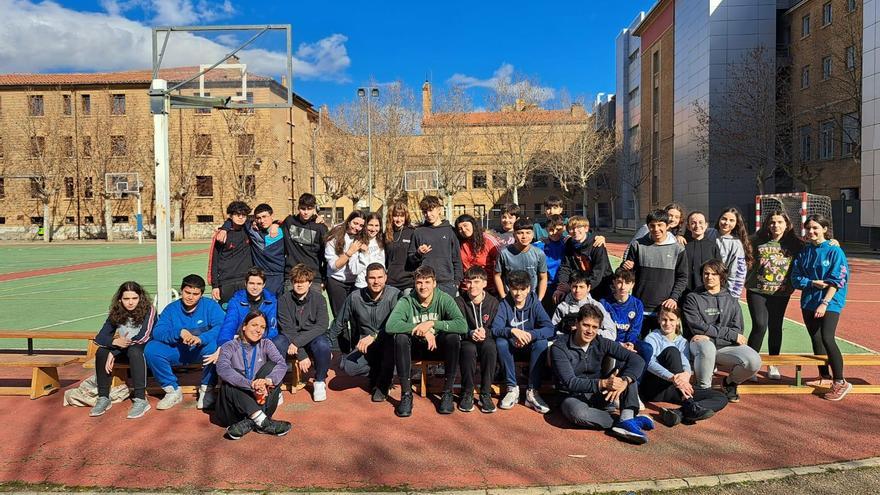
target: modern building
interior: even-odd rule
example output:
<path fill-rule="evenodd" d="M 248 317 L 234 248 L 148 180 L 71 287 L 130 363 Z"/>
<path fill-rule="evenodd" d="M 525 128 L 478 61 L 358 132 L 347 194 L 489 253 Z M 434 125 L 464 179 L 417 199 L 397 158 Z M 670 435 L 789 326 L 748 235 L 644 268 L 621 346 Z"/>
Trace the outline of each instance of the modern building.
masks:
<path fill-rule="evenodd" d="M 616 79 L 616 91 L 615 118 L 616 138 L 619 145 L 620 154 L 617 160 L 616 183 L 618 200 L 616 206 L 618 227 L 637 228 L 640 215 L 636 198 L 640 183 L 641 167 L 640 163 L 641 67 L 641 39 L 632 33 L 645 17 L 645 12 L 640 12 L 629 25 L 620 32 L 615 41 Z"/>
<path fill-rule="evenodd" d="M 862 58 L 863 62 L 862 79 L 863 84 L 861 129 L 863 138 L 861 144 L 861 176 L 860 197 L 861 215 L 860 222 L 861 226 L 870 228 L 870 243 L 875 249 L 880 248 L 880 62 L 880 43 L 876 38 L 880 25 L 880 10 L 878 10 L 878 0 L 865 0 L 862 8 L 863 22 L 863 45 Z"/>

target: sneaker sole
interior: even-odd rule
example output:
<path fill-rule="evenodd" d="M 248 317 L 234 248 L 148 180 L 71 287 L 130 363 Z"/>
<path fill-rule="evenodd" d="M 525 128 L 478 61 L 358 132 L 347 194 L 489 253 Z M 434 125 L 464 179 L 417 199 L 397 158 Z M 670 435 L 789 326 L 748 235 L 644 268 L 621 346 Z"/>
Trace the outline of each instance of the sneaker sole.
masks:
<path fill-rule="evenodd" d="M 852 385 L 848 383 L 848 386 L 845 390 L 840 396 L 832 398 L 824 397 L 826 400 L 833 401 L 839 401 L 843 399 L 852 389 Z"/>
<path fill-rule="evenodd" d="M 464 408 L 459 405 L 458 407 L 459 411 L 467 413 L 471 412 L 474 410 L 474 406 L 472 406 L 469 408 Z"/>
<path fill-rule="evenodd" d="M 184 400 L 181 396 L 179 399 L 169 405 L 163 405 L 160 400 L 160 402 L 156 407 L 157 410 L 166 410 L 171 408 L 179 404 Z"/>
<path fill-rule="evenodd" d="M 480 408 L 480 411 L 485 414 L 491 414 L 496 412 L 497 411 L 497 407 L 492 409 Z"/>
<path fill-rule="evenodd" d="M 703 417 L 693 418 L 683 418 L 682 423 L 689 425 L 697 424 L 695 423 L 706 420 L 714 416 L 715 412 L 710 410 L 708 414 L 704 415 Z"/>
<path fill-rule="evenodd" d="M 243 437 L 241 436 L 234 436 L 230 434 L 227 432 L 225 435 L 226 438 L 230 440 L 235 441 L 239 440 Z"/>
<path fill-rule="evenodd" d="M 673 427 L 681 423 L 683 420 L 682 416 L 676 413 L 669 409 L 665 408 L 661 408 L 659 419 L 659 422 L 665 426 L 669 427 Z"/>
<path fill-rule="evenodd" d="M 541 414 L 546 414 L 550 412 L 550 408 L 545 406 L 540 406 L 542 405 L 532 403 L 527 401 L 526 405 L 530 408 Z"/>
<path fill-rule="evenodd" d="M 148 405 L 140 414 L 136 415 L 127 415 L 127 419 L 137 419 L 143 417 L 152 407 Z"/>
<path fill-rule="evenodd" d="M 647 436 L 638 435 L 630 432 L 622 428 L 617 427 L 613 427 L 611 430 L 612 434 L 618 438 L 632 444 L 636 445 L 640 445 L 644 444 L 648 442 Z"/>
<path fill-rule="evenodd" d="M 101 412 L 97 414 L 94 414 L 90 412 L 89 416 L 92 417 L 99 417 L 103 415 L 112 408 L 112 402 L 111 405 L 110 405 Z"/>
<path fill-rule="evenodd" d="M 411 417 L 412 413 L 402 414 L 396 411 L 395 410 L 395 414 L 397 417 L 404 418 Z"/>

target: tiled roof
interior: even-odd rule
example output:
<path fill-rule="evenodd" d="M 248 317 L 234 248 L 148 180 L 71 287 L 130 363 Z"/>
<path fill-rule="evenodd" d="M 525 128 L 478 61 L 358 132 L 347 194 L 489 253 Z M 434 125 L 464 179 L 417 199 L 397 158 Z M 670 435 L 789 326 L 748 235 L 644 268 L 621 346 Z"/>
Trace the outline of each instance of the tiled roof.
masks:
<path fill-rule="evenodd" d="M 422 123 L 422 127 L 439 127 L 452 125 L 475 126 L 494 126 L 537 125 L 564 124 L 584 124 L 588 122 L 588 117 L 587 113 L 574 114 L 569 110 L 529 110 L 523 111 L 479 112 L 457 113 L 442 113 L 432 114 L 424 118 Z"/>
<path fill-rule="evenodd" d="M 55 85 L 138 84 L 149 85 L 152 79 L 152 70 L 136 70 L 134 71 L 83 73 L 22 73 L 0 74 L 0 86 L 32 86 Z M 170 82 L 181 82 L 198 73 L 200 67 L 194 66 L 161 69 L 159 77 Z M 239 71 L 235 69 L 215 69 L 205 74 L 206 81 L 240 81 Z M 273 79 L 267 76 L 248 73 L 248 81 L 268 81 Z"/>

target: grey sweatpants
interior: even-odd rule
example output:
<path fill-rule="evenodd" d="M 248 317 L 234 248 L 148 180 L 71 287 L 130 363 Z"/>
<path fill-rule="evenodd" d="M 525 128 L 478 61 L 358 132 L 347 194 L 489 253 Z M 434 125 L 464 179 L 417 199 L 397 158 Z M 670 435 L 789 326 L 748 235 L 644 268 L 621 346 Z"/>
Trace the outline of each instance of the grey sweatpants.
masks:
<path fill-rule="evenodd" d="M 711 388 L 713 372 L 716 365 L 729 370 L 729 380 L 737 384 L 741 383 L 755 375 L 761 366 L 761 359 L 759 354 L 751 348 L 745 345 L 729 346 L 717 349 L 711 340 L 705 340 L 698 342 L 691 341 L 690 349 L 694 362 L 694 371 L 697 382 L 696 387 L 706 389 Z"/>

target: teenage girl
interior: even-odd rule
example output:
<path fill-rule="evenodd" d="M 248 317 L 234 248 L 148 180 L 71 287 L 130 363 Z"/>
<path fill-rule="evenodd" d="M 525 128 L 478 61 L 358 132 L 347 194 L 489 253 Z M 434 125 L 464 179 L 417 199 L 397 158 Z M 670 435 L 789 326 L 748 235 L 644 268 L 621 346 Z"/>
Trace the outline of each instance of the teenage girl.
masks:
<path fill-rule="evenodd" d="M 359 252 L 362 245 L 361 236 L 366 220 L 366 214 L 359 210 L 354 210 L 347 218 L 343 224 L 335 226 L 329 233 L 324 253 L 327 264 L 327 292 L 333 315 L 337 315 L 349 294 L 353 291 L 355 286 L 356 276 L 352 269 L 352 258 Z"/>
<path fill-rule="evenodd" d="M 483 231 L 481 224 L 472 216 L 468 214 L 462 214 L 455 221 L 455 230 L 458 237 L 463 270 L 466 271 L 473 266 L 478 266 L 484 269 L 488 275 L 488 280 L 494 280 L 495 266 L 498 255 L 499 246 L 498 242 L 494 237 Z M 495 293 L 494 286 L 485 288 L 491 293 Z M 463 280 L 460 288 L 464 289 L 465 281 Z"/>
<path fill-rule="evenodd" d="M 367 286 L 366 277 L 366 270 L 369 265 L 373 263 L 378 263 L 384 266 L 386 261 L 384 236 L 382 233 L 382 218 L 380 214 L 375 212 L 367 215 L 365 227 L 361 237 L 361 244 L 359 250 L 352 259 L 351 266 L 352 272 L 356 275 L 355 288 L 363 288 Z"/>
<path fill-rule="evenodd" d="M 715 225 L 718 235 L 717 241 L 723 261 L 728 271 L 727 289 L 734 298 L 738 300 L 742 293 L 748 269 L 753 265 L 753 255 L 748 233 L 742 215 L 736 207 L 729 207 L 722 212 Z"/>
<path fill-rule="evenodd" d="M 410 218 L 409 211 L 405 203 L 401 201 L 396 201 L 389 205 L 384 236 L 385 252 L 385 263 L 388 277 L 387 284 L 401 291 L 411 290 L 413 286 L 413 269 L 407 262 L 408 251 L 414 231 Z"/>

